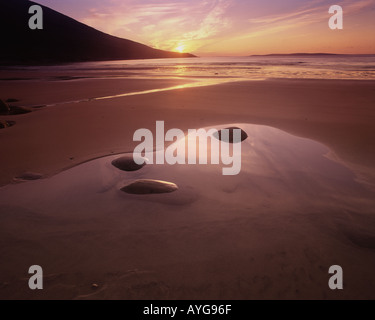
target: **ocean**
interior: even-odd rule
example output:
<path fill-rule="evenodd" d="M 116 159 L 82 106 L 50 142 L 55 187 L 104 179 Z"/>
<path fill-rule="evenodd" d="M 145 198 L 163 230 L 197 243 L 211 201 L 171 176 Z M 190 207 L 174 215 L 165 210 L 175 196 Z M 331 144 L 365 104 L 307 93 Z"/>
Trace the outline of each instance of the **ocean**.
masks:
<path fill-rule="evenodd" d="M 26 70 L 44 69 L 48 71 L 80 71 L 88 75 L 92 73 L 96 75 L 103 76 L 146 78 L 195 78 L 199 79 L 208 78 L 226 81 L 237 80 L 290 79 L 336 79 L 375 80 L 375 55 L 285 55 L 275 55 L 273 56 L 227 57 L 203 57 L 180 59 L 167 59 L 133 60 L 90 62 L 68 64 L 57 66 L 30 67 Z"/>

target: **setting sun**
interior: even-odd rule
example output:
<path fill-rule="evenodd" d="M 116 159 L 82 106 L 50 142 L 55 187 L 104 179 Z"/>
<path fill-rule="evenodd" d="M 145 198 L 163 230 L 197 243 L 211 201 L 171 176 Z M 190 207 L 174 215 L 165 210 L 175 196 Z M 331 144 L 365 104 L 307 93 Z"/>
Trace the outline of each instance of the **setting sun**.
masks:
<path fill-rule="evenodd" d="M 180 46 L 176 47 L 175 51 L 177 51 L 181 53 L 183 53 L 185 49 L 185 45 L 178 45 Z"/>

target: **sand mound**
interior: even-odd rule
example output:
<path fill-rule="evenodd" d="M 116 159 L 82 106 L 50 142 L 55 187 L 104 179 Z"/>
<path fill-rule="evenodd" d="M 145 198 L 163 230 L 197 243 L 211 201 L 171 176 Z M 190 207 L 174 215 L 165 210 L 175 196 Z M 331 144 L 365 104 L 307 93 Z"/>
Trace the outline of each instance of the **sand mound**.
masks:
<path fill-rule="evenodd" d="M 8 121 L 0 120 L 0 129 L 2 129 L 10 127 L 14 125 L 16 123 L 13 121 Z"/>
<path fill-rule="evenodd" d="M 10 109 L 7 103 L 6 103 L 2 100 L 0 98 L 0 114 L 8 114 L 10 110 Z"/>

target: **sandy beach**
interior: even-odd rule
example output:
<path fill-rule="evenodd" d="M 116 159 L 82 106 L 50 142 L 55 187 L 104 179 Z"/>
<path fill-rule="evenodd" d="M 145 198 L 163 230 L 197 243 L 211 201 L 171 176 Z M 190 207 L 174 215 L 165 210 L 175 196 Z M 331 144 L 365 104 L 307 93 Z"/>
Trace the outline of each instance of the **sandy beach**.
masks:
<path fill-rule="evenodd" d="M 1 157 L 0 158 L 0 213 L 0 299 L 337 299 L 374 299 L 375 273 L 375 148 L 375 81 L 275 79 L 260 81 L 242 81 L 76 103 L 66 102 L 169 87 L 192 83 L 185 79 L 84 79 L 82 74 L 70 75 L 77 78 L 62 80 L 55 74 L 55 79 L 23 80 L 0 80 L 0 99 L 18 99 L 14 106 L 30 106 L 57 105 L 37 108 L 29 114 L 0 116 L 1 120 L 16 121 L 14 126 L 0 130 Z M 284 167 L 276 161 L 271 161 L 258 172 L 250 171 L 237 177 L 223 177 L 213 169 L 189 167 L 148 166 L 135 173 L 118 175 L 107 164 L 119 154 L 132 152 L 137 143 L 133 141 L 133 133 L 140 128 L 154 129 L 157 120 L 164 120 L 167 129 L 178 128 L 183 129 L 223 126 L 227 124 L 260 125 L 280 130 L 279 135 L 312 141 L 324 151 L 324 161 L 335 164 L 345 178 L 330 176 L 330 170 L 321 168 L 317 163 L 323 158 L 322 151 L 317 151 L 315 163 L 296 154 L 294 161 L 286 162 Z M 131 196 L 120 194 L 117 189 L 125 180 L 140 178 L 160 179 L 177 183 L 181 189 L 169 195 Z M 29 291 L 27 269 L 34 263 L 45 267 L 45 290 L 38 292 Z M 345 290 L 333 291 L 328 288 L 328 268 L 336 263 L 344 268 Z M 27 172 L 42 174 L 44 180 L 17 183 L 14 178 Z M 106 169 L 98 182 L 94 163 L 90 170 L 90 160 L 101 158 Z M 261 163 L 278 156 L 276 141 L 271 134 L 268 142 L 275 143 L 272 154 L 264 153 Z M 254 137 L 262 139 L 263 135 L 250 126 Z M 301 175 L 287 176 L 283 173 L 294 172 L 293 166 Z M 285 143 L 285 149 L 294 152 L 293 144 Z M 13 75 L 7 74 L 0 78 L 8 79 Z"/>

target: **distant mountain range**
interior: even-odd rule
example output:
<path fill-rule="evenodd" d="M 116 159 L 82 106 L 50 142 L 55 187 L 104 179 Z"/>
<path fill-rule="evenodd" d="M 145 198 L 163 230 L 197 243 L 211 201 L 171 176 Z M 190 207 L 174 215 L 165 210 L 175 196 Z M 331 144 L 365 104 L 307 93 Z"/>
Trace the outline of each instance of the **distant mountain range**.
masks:
<path fill-rule="evenodd" d="M 296 56 L 296 57 L 300 56 L 309 57 L 330 56 L 374 56 L 373 54 L 342 54 L 324 53 L 293 53 L 289 54 L 275 54 L 255 55 L 250 55 L 250 57 L 283 57 L 283 56 L 287 57 L 291 57 Z"/>
<path fill-rule="evenodd" d="M 31 30 L 28 25 L 29 20 L 32 15 L 28 13 L 30 6 L 38 4 L 27 0 L 0 0 L 0 25 L 1 31 L 0 64 L 5 65 L 20 64 L 24 65 L 55 64 L 72 62 L 139 59 L 168 58 L 180 58 L 195 57 L 191 54 L 158 50 L 130 40 L 120 38 L 106 34 L 44 6 L 39 5 L 43 8 L 43 30 Z"/>

